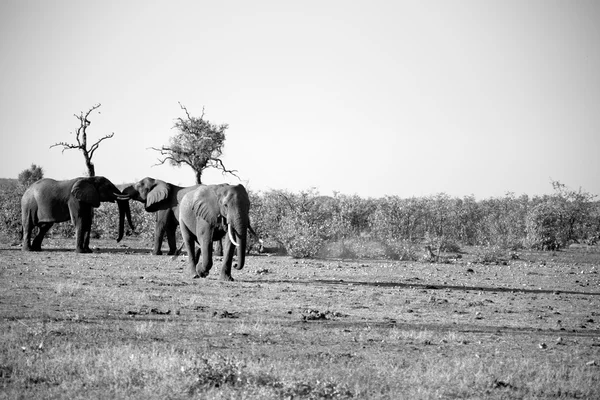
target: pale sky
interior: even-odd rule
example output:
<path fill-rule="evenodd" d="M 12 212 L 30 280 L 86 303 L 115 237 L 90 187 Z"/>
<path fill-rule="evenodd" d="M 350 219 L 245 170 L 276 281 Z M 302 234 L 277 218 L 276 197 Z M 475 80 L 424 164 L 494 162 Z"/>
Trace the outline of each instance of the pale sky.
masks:
<path fill-rule="evenodd" d="M 101 102 L 100 114 L 92 114 L 88 140 L 92 142 L 114 131 L 115 137 L 102 143 L 94 158 L 97 173 L 119 184 L 150 176 L 185 186 L 196 183 L 190 167 L 155 166 L 158 153 L 148 148 L 167 145 L 175 118 L 184 116 L 178 101 L 197 117 L 205 106 L 205 118 L 216 124 L 229 123 L 223 161 L 252 190 L 287 189 L 295 192 L 315 188 L 324 195 L 334 191 L 366 197 L 431 195 L 442 192 L 459 197 L 472 194 L 480 199 L 512 193 L 534 195 L 552 192 L 551 179 L 600 196 L 600 0 L 398 1 L 91 1 L 3 0 L 0 4 L 0 177 L 13 178 L 33 163 L 43 166 L 46 178 L 69 179 L 86 173 L 81 152 L 48 147 L 59 141 L 73 142 L 78 120 L 73 116 Z M 208 170 L 203 183 L 240 182 L 235 178 Z"/>

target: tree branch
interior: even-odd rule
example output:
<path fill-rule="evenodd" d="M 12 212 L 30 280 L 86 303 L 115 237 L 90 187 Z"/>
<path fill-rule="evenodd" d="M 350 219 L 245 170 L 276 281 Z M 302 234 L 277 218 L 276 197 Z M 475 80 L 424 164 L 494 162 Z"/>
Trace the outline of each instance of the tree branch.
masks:
<path fill-rule="evenodd" d="M 54 144 L 49 147 L 50 148 L 58 146 L 63 146 L 62 152 L 64 153 L 65 150 L 70 149 L 79 149 L 80 147 L 80 145 L 75 145 L 64 142 L 59 142 Z"/>
<path fill-rule="evenodd" d="M 293 205 L 293 204 L 289 198 L 284 194 L 280 192 L 277 192 L 276 194 L 285 199 L 290 207 L 290 208 L 292 211 L 296 211 L 297 207 Z"/>
<path fill-rule="evenodd" d="M 88 118 L 91 113 L 102 105 L 100 104 L 102 103 L 98 103 L 95 105 L 90 109 L 89 109 L 85 115 L 84 121 L 81 121 L 86 123 L 86 126 L 90 125 L 91 123 Z M 83 112 L 81 112 L 81 116 L 83 116 Z"/>
<path fill-rule="evenodd" d="M 175 158 L 172 154 L 167 152 L 167 151 L 171 149 L 163 147 L 162 149 L 151 147 L 149 148 L 156 151 L 159 151 L 162 156 L 165 156 L 162 158 L 157 158 L 157 164 L 152 165 L 155 166 L 164 165 L 167 161 L 171 160 L 173 163 L 177 164 L 184 163 L 193 168 L 194 168 L 193 164 L 191 164 L 188 160 Z"/>
<path fill-rule="evenodd" d="M 190 115 L 186 107 L 181 104 L 181 102 L 178 102 L 178 105 L 179 103 L 181 109 L 186 113 L 188 120 L 192 120 L 193 119 Z M 203 120 L 205 108 L 203 105 L 202 113 L 200 117 L 200 120 Z M 180 118 L 179 118 L 180 120 L 182 119 Z"/>
<path fill-rule="evenodd" d="M 103 140 L 112 138 L 114 136 L 114 132 L 111 133 L 101 138 L 90 147 L 89 154 L 90 158 L 92 158 L 93 154 L 95 151 L 99 146 L 99 145 Z"/>
<path fill-rule="evenodd" d="M 227 173 L 228 173 L 236 177 L 240 180 L 239 176 L 235 173 L 239 172 L 236 170 L 227 170 L 223 163 L 221 159 L 217 158 L 211 158 L 210 160 L 216 164 L 216 168 L 220 169 L 222 170 L 222 174 L 224 175 Z"/>
<path fill-rule="evenodd" d="M 181 102 L 178 102 L 178 105 L 179 103 L 181 109 L 186 113 L 188 119 L 191 119 L 191 117 L 186 107 L 181 104 Z"/>

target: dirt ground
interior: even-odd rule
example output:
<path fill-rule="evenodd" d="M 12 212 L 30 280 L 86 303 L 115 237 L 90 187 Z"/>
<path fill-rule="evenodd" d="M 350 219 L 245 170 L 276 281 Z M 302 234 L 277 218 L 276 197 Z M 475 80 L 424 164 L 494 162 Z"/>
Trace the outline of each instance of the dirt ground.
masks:
<path fill-rule="evenodd" d="M 355 357 L 367 351 L 371 354 L 401 354 L 405 359 L 429 354 L 436 357 L 482 357 L 491 359 L 507 353 L 524 358 L 544 358 L 550 362 L 568 362 L 583 368 L 595 368 L 600 375 L 600 251 L 595 248 L 576 248 L 558 252 L 522 252 L 515 258 L 488 265 L 476 263 L 470 250 L 446 263 L 337 260 L 299 260 L 288 257 L 257 255 L 249 256 L 244 270 L 231 272 L 236 282 L 219 281 L 219 258 L 207 279 L 191 279 L 186 268 L 186 257 L 151 256 L 149 249 L 134 243 L 118 246 L 110 242 L 94 242 L 95 254 L 75 254 L 70 241 L 49 239 L 42 253 L 24 253 L 17 247 L 0 247 L 0 324 L 19 322 L 28 325 L 37 321 L 83 321 L 100 324 L 110 320 L 115 326 L 104 336 L 99 333 L 86 338 L 92 343 L 120 339 L 118 326 L 133 321 L 169 321 L 173 323 L 171 331 L 152 339 L 186 343 L 199 339 L 190 337 L 186 325 L 206 321 L 219 321 L 231 334 L 203 332 L 203 347 L 251 349 L 254 355 L 278 347 L 285 353 L 337 354 Z M 271 327 L 269 337 L 261 336 L 257 324 Z M 302 337 L 307 330 L 323 334 Z"/>

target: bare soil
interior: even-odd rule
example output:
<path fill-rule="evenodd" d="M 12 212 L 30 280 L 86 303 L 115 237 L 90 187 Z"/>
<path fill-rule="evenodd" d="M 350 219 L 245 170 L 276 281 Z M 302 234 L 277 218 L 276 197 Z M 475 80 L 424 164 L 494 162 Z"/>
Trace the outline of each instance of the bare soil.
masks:
<path fill-rule="evenodd" d="M 47 329 L 44 346 L 68 340 L 95 346 L 111 343 L 161 342 L 183 347 L 201 348 L 205 352 L 233 353 L 245 358 L 283 360 L 291 357 L 311 364 L 318 358 L 330 366 L 364 364 L 377 358 L 410 368 L 411 362 L 426 357 L 442 360 L 477 358 L 493 364 L 511 358 L 531 359 L 553 368 L 570 366 L 579 370 L 588 368 L 600 376 L 600 251 L 595 248 L 579 248 L 556 252 L 521 252 L 517 258 L 486 265 L 475 263 L 474 249 L 467 249 L 464 254 L 445 263 L 337 260 L 298 260 L 287 257 L 256 255 L 248 257 L 246 268 L 232 271 L 235 282 L 219 281 L 219 257 L 207 279 L 191 279 L 186 268 L 186 257 L 154 256 L 142 244 L 133 242 L 118 246 L 112 242 L 94 241 L 94 254 L 75 254 L 72 248 L 72 241 L 48 239 L 42 252 L 21 252 L 19 247 L 4 246 L 0 250 L 0 328 L 17 325 L 56 324 L 59 328 Z M 476 395 L 487 397 L 495 390 L 516 391 L 517 397 L 578 397 L 577 391 L 548 394 L 527 386 L 527 378 L 495 376 L 488 385 L 491 392 Z M 133 334 L 130 325 L 143 323 L 164 322 L 168 328 Z M 23 348 L 38 346 L 39 337 L 23 337 Z M 587 388 L 582 393 L 600 393 L 599 388 Z M 80 334 L 82 325 L 87 327 L 85 335 Z"/>

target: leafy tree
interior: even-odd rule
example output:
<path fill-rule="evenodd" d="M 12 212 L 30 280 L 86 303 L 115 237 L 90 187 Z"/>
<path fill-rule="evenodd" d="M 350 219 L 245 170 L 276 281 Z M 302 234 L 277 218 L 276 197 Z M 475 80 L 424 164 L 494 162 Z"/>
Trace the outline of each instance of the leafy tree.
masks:
<path fill-rule="evenodd" d="M 225 132 L 228 128 L 227 124 L 215 125 L 204 119 L 204 107 L 199 118 L 191 116 L 186 108 L 180 102 L 180 107 L 186 113 L 186 118 L 177 118 L 174 127 L 177 131 L 176 136 L 171 137 L 168 145 L 152 149 L 160 152 L 161 157 L 159 157 L 157 166 L 168 162 L 170 165 L 179 167 L 183 164 L 188 165 L 194 170 L 197 184 L 201 184 L 201 177 L 204 170 L 210 167 L 222 170 L 225 173 L 229 173 L 235 176 L 237 171 L 226 169 L 221 159 L 225 138 Z"/>
<path fill-rule="evenodd" d="M 470 245 L 476 244 L 478 239 L 477 233 L 482 220 L 480 204 L 476 200 L 474 196 L 470 195 L 471 196 L 466 196 L 461 199 L 456 199 L 455 205 L 453 210 L 455 223 L 455 229 L 453 237 L 458 241 Z"/>
<path fill-rule="evenodd" d="M 33 183 L 43 177 L 43 169 L 33 163 L 30 168 L 22 171 L 18 176 L 18 180 L 11 179 L 0 182 L 0 240 L 20 240 L 22 231 L 21 226 L 21 198 L 26 189 Z"/>
<path fill-rule="evenodd" d="M 114 137 L 114 132 L 101 138 L 88 148 L 87 137 L 87 129 L 91 123 L 89 118 L 91 113 L 99 108 L 102 104 L 98 103 L 91 108 L 86 113 L 80 112 L 80 115 L 74 115 L 79 121 L 80 125 L 75 133 L 76 137 L 76 143 L 59 142 L 49 147 L 63 146 L 63 151 L 70 149 L 79 149 L 83 154 L 88 172 L 88 176 L 92 177 L 95 176 L 95 167 L 92 161 L 92 157 L 102 141 Z"/>
<path fill-rule="evenodd" d="M 587 241 L 594 242 L 599 237 L 596 210 L 598 204 L 593 200 L 596 196 L 581 190 L 575 191 L 556 181 L 551 182 L 556 193 L 550 196 L 544 196 L 540 202 L 527 214 L 527 243 L 533 248 L 555 250 L 566 246 L 570 243 L 580 241 Z"/>
<path fill-rule="evenodd" d="M 42 167 L 32 164 L 30 168 L 22 171 L 18 176 L 18 180 L 20 184 L 24 187 L 29 187 L 33 183 L 43 178 L 43 171 Z"/>
<path fill-rule="evenodd" d="M 502 198 L 492 198 L 481 201 L 479 204 L 482 216 L 479 224 L 477 244 L 482 244 L 498 246 L 502 248 L 515 250 L 521 247 L 526 234 L 526 217 L 530 207 L 529 197 L 525 194 L 517 198 L 513 193 L 509 192 Z"/>

